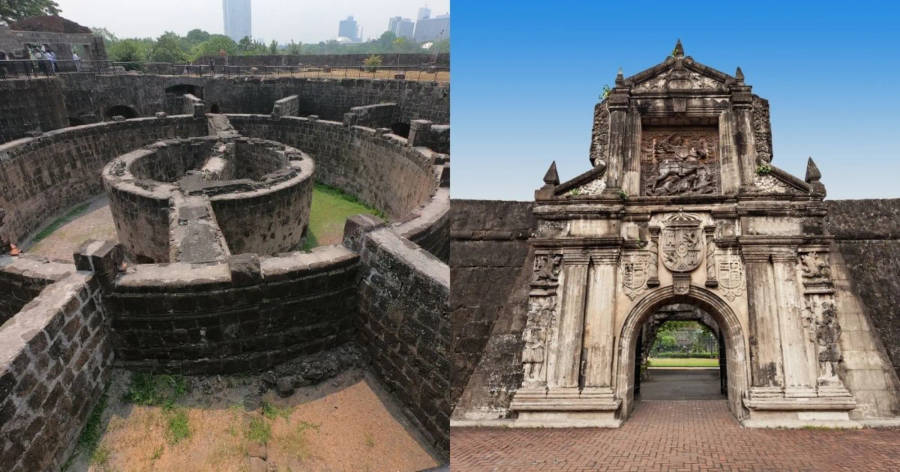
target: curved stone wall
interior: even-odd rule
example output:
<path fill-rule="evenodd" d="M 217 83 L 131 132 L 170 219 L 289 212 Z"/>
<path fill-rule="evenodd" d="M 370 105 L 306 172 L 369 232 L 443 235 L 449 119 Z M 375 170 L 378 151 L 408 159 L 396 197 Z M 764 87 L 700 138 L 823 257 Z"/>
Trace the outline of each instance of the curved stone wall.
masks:
<path fill-rule="evenodd" d="M 103 192 L 100 170 L 112 158 L 161 139 L 204 135 L 208 132 L 206 119 L 187 116 L 160 118 L 142 118 L 124 121 L 92 124 L 51 131 L 36 138 L 25 138 L 0 145 L 0 207 L 7 212 L 0 228 L 0 239 L 18 242 L 60 211 Z"/>
<path fill-rule="evenodd" d="M 180 244 L 172 226 L 189 226 L 187 238 L 200 239 L 192 244 L 218 244 L 215 240 L 206 241 L 204 234 L 215 238 L 218 229 L 206 230 L 218 225 L 231 253 L 271 254 L 295 249 L 300 245 L 308 224 L 312 194 L 314 165 L 311 158 L 300 151 L 271 141 L 238 137 L 225 140 L 214 136 L 161 141 L 117 158 L 104 167 L 103 177 L 120 241 L 131 256 L 139 261 L 162 262 L 181 260 L 188 262 L 207 262 L 203 260 L 179 259 L 171 247 Z M 212 224 L 191 226 L 200 218 L 217 222 Z"/>
<path fill-rule="evenodd" d="M 440 124 L 450 123 L 449 84 L 444 83 L 378 79 L 325 79 L 284 77 L 276 78 L 244 77 L 183 77 L 167 75 L 135 74 L 114 75 L 96 74 L 62 74 L 57 80 L 61 80 L 68 117 L 92 116 L 100 120 L 109 108 L 116 106 L 129 106 L 142 115 L 151 115 L 157 112 L 180 113 L 182 108 L 181 94 L 191 93 L 206 101 L 211 109 L 215 104 L 222 113 L 271 113 L 273 102 L 287 96 L 298 95 L 300 115 L 316 114 L 324 119 L 340 120 L 352 107 L 390 102 L 398 104 L 398 120 L 408 123 L 417 119 L 425 119 Z M 178 91 L 167 94 L 166 89 Z"/>
<path fill-rule="evenodd" d="M 446 160 L 446 155 L 432 152 L 428 149 L 410 147 L 406 139 L 390 134 L 383 134 L 373 129 L 358 126 L 346 127 L 342 123 L 301 117 L 282 117 L 276 120 L 266 115 L 228 114 L 229 121 L 242 135 L 277 141 L 306 151 L 315 159 L 317 167 L 317 180 L 356 196 L 364 202 L 383 211 L 394 221 L 405 219 L 415 210 L 425 204 L 438 187 L 440 171 Z"/>

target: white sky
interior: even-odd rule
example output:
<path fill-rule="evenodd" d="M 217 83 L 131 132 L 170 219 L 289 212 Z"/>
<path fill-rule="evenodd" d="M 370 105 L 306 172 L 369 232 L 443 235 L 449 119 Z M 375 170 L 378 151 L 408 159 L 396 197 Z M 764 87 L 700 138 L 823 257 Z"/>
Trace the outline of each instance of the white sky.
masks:
<path fill-rule="evenodd" d="M 288 43 L 291 39 L 309 44 L 337 38 L 338 22 L 350 15 L 354 16 L 362 29 L 363 39 L 376 38 L 387 29 L 388 19 L 394 16 L 416 19 L 418 8 L 428 6 L 434 16 L 451 12 L 448 0 L 252 0 L 252 35 L 267 42 L 274 39 L 281 43 Z M 222 0 L 56 0 L 62 10 L 61 16 L 88 27 L 104 27 L 119 37 L 157 37 L 166 31 L 173 31 L 181 35 L 196 27 L 212 33 L 223 34 Z"/>

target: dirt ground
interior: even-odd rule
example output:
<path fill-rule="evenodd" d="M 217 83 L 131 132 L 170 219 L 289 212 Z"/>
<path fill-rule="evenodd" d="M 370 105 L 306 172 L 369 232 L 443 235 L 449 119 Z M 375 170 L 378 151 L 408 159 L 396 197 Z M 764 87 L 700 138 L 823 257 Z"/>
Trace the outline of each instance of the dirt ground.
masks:
<path fill-rule="evenodd" d="M 67 215 L 50 223 L 50 225 L 58 224 L 60 226 L 47 236 L 33 244 L 28 242 L 23 245 L 25 252 L 46 257 L 52 259 L 73 262 L 73 253 L 88 239 L 107 240 L 117 241 L 117 235 L 108 200 L 104 195 L 89 201 L 83 212 Z"/>
<path fill-rule="evenodd" d="M 139 406 L 123 400 L 130 384 L 131 372 L 117 370 L 108 394 L 109 404 L 103 416 L 104 431 L 92 458 L 82 453 L 67 470 L 71 472 L 94 471 L 328 471 L 416 471 L 433 467 L 439 464 L 420 443 L 416 433 L 399 412 L 399 406 L 382 389 L 376 380 L 360 369 L 350 369 L 316 386 L 300 388 L 291 397 L 281 398 L 272 390 L 262 395 L 262 407 L 248 409 L 245 400 L 258 383 L 248 377 L 212 377 L 206 392 L 192 391 L 169 406 Z M 175 441 L 172 424 L 179 415 L 186 416 L 186 437 Z"/>

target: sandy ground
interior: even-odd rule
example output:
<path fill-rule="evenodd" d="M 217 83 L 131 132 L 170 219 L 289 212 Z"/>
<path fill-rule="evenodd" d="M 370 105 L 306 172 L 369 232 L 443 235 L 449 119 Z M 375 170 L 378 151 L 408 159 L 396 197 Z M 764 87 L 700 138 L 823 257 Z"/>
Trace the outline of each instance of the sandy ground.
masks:
<path fill-rule="evenodd" d="M 25 252 L 46 257 L 52 259 L 73 262 L 73 254 L 87 239 L 107 240 L 118 241 L 115 227 L 109 207 L 108 199 L 104 196 L 91 200 L 87 209 L 73 219 L 65 223 L 47 237 L 32 245 L 27 242 L 23 245 Z"/>
<path fill-rule="evenodd" d="M 415 432 L 400 414 L 396 400 L 388 396 L 374 378 L 358 369 L 351 369 L 318 385 L 299 389 L 291 397 L 281 398 L 271 391 L 262 396 L 262 401 L 274 405 L 276 413 L 267 418 L 259 408 L 248 410 L 242 399 L 257 385 L 250 379 L 214 377 L 212 383 L 222 386 L 205 393 L 195 390 L 177 402 L 174 408 L 138 406 L 122 401 L 131 373 L 117 370 L 109 394 L 109 405 L 104 416 L 106 428 L 94 458 L 78 457 L 68 471 L 251 471 L 251 456 L 265 455 L 267 471 L 416 471 L 433 467 L 439 464 L 420 443 Z M 174 444 L 167 427 L 174 411 L 187 412 L 190 436 Z M 265 445 L 249 437 L 253 422 L 268 425 L 271 433 Z"/>

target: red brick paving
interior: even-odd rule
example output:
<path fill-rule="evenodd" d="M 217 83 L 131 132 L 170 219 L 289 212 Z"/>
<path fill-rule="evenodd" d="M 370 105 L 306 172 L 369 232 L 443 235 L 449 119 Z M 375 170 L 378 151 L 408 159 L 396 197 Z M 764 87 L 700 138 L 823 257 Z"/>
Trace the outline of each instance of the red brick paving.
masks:
<path fill-rule="evenodd" d="M 454 428 L 451 432 L 451 471 L 456 472 L 479 471 L 727 471 L 900 471 L 900 429 L 818 430 L 749 429 L 740 427 L 728 409 L 725 401 L 646 401 L 639 403 L 632 417 L 619 429 L 540 429 Z"/>

